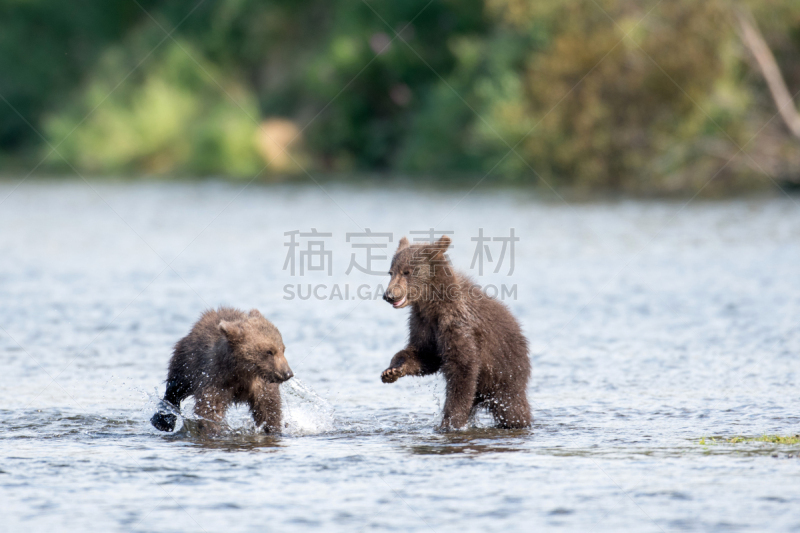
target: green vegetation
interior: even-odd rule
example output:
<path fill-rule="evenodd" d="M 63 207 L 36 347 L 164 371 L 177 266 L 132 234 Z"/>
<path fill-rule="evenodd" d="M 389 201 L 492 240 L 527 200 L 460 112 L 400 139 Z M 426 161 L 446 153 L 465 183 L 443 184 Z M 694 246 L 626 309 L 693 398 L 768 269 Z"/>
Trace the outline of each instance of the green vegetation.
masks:
<path fill-rule="evenodd" d="M 64 159 L 82 172 L 97 174 L 224 175 L 251 177 L 266 166 L 265 178 L 301 174 L 301 167 L 320 172 L 399 172 L 408 175 L 475 178 L 490 174 L 492 182 L 540 183 L 588 189 L 677 192 L 707 190 L 752 187 L 771 183 L 766 174 L 778 179 L 800 177 L 800 143 L 781 122 L 766 86 L 738 32 L 734 9 L 750 9 L 767 39 L 792 94 L 800 92 L 800 4 L 794 0 L 729 1 L 531 0 L 411 0 L 393 3 L 377 0 L 221 0 L 217 2 L 138 0 L 134 2 L 82 1 L 80 7 L 53 0 L 11 0 L 0 7 L 0 163 L 37 164 L 55 145 L 59 153 L 46 158 L 45 169 L 70 169 Z"/>
<path fill-rule="evenodd" d="M 800 435 L 789 436 L 771 435 L 764 435 L 759 437 L 746 437 L 742 436 L 728 437 L 704 437 L 700 439 L 699 444 L 703 445 L 726 444 L 753 443 L 763 443 L 782 444 L 793 445 L 800 444 Z"/>

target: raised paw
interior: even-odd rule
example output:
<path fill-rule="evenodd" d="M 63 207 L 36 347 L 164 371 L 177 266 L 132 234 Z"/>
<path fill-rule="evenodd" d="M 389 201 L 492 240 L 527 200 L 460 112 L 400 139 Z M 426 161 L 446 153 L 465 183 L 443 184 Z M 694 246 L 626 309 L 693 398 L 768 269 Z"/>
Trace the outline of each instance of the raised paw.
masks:
<path fill-rule="evenodd" d="M 381 376 L 382 382 L 387 383 L 392 383 L 396 381 L 405 374 L 402 369 L 397 367 L 392 367 L 383 371 Z"/>

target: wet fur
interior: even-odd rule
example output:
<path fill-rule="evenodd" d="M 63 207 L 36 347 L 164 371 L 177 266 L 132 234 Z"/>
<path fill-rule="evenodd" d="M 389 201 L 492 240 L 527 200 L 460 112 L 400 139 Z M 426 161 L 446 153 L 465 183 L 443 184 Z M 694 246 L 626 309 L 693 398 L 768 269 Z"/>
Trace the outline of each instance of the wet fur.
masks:
<path fill-rule="evenodd" d="M 409 321 L 410 335 L 408 345 L 394 356 L 382 376 L 383 382 L 390 383 L 405 375 L 420 376 L 441 372 L 446 379 L 446 397 L 441 428 L 446 430 L 463 427 L 477 408 L 484 407 L 490 411 L 499 426 L 505 428 L 522 428 L 531 426 L 532 420 L 526 392 L 530 371 L 527 342 L 516 320 L 504 304 L 488 297 L 470 279 L 454 270 L 445 255 L 451 240 L 445 236 L 434 244 L 411 245 L 403 238 L 392 262 L 391 273 L 392 277 L 384 298 L 391 303 L 406 300 L 403 306 L 412 306 Z"/>
<path fill-rule="evenodd" d="M 278 432 L 281 424 L 281 402 L 278 384 L 293 376 L 284 355 L 284 346 L 279 331 L 255 309 L 248 313 L 232 308 L 222 307 L 217 310 L 207 310 L 192 328 L 191 332 L 177 343 L 170 361 L 164 400 L 178 410 L 185 397 L 195 396 L 195 413 L 200 419 L 201 430 L 212 433 L 217 432 L 230 404 L 246 404 L 250 407 L 256 426 L 263 425 L 266 432 Z M 177 417 L 162 410 L 151 418 L 152 424 L 160 431 L 173 431 Z"/>

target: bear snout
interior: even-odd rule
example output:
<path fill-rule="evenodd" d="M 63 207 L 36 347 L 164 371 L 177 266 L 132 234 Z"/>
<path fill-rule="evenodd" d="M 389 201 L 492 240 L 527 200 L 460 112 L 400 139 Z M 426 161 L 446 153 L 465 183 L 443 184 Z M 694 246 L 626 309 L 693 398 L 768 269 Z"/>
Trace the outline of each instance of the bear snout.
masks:
<path fill-rule="evenodd" d="M 279 372 L 280 381 L 283 382 L 287 381 L 293 377 L 294 377 L 294 375 L 290 368 L 285 371 L 280 373 Z"/>
<path fill-rule="evenodd" d="M 281 358 L 284 360 L 278 362 L 274 372 L 274 376 L 277 382 L 280 383 L 287 381 L 293 377 L 295 377 L 285 358 Z"/>
<path fill-rule="evenodd" d="M 408 303 L 406 294 L 404 294 L 402 290 L 395 291 L 390 287 L 384 294 L 383 298 L 395 308 L 405 307 Z"/>
<path fill-rule="evenodd" d="M 400 290 L 395 291 L 393 287 L 389 287 L 383 295 L 383 299 L 389 303 L 393 304 L 402 298 L 402 295 Z"/>

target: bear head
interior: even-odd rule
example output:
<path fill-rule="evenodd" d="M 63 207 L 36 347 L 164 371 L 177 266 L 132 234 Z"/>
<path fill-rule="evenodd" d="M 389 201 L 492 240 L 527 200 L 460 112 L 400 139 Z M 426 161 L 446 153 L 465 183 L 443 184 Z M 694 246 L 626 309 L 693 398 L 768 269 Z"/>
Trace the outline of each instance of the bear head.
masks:
<path fill-rule="evenodd" d="M 443 235 L 439 240 L 433 243 L 429 243 L 410 245 L 406 237 L 402 238 L 392 260 L 389 274 L 391 278 L 388 287 L 384 294 L 384 299 L 396 308 L 401 308 L 435 298 L 445 286 L 447 280 L 452 280 L 452 268 L 445 254 L 450 245 L 451 241 L 449 237 Z"/>
<path fill-rule="evenodd" d="M 230 321 L 221 321 L 218 327 L 227 340 L 230 347 L 230 352 L 237 370 L 245 374 L 254 374 L 271 383 L 281 383 L 293 377 L 293 373 L 289 366 L 284 354 L 285 349 L 280 332 L 273 324 L 263 317 L 258 310 L 252 309 L 245 319 Z"/>

